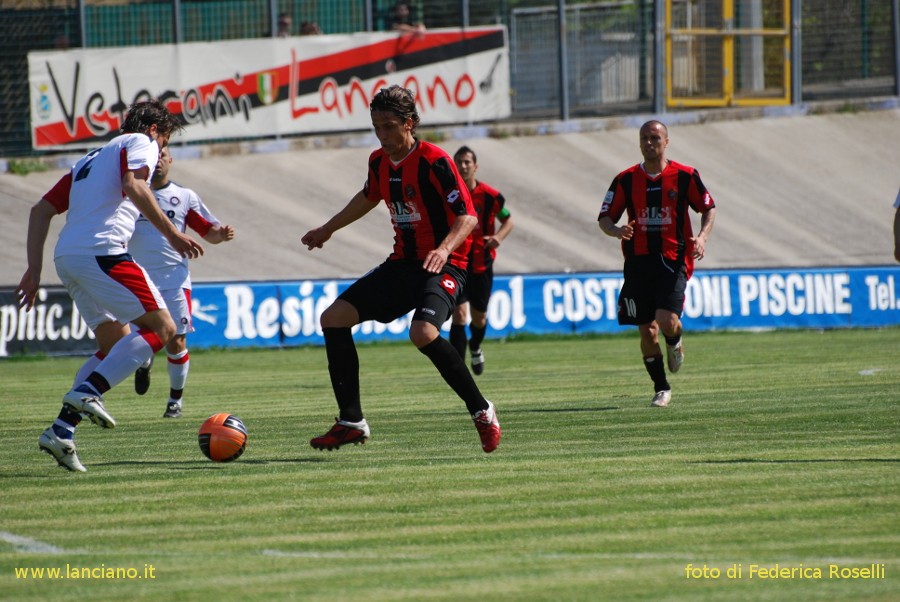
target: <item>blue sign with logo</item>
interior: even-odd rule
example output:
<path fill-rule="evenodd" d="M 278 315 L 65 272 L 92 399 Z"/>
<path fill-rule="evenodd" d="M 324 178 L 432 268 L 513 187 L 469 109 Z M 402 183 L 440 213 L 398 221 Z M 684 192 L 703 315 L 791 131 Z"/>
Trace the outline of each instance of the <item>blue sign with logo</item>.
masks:
<path fill-rule="evenodd" d="M 870 268 L 774 270 L 698 271 L 688 283 L 683 320 L 688 330 L 873 327 L 900 324 L 900 292 L 896 288 L 900 267 L 874 267 Z M 288 346 L 324 343 L 318 321 L 322 312 L 351 284 L 352 280 L 310 280 L 275 283 L 238 283 L 194 286 L 193 296 L 195 312 L 192 346 Z M 630 329 L 617 324 L 618 296 L 623 280 L 620 273 L 582 273 L 578 274 L 496 275 L 488 313 L 488 337 L 505 337 L 519 333 L 554 334 L 615 333 Z M 411 314 L 387 324 L 367 322 L 354 328 L 355 340 L 406 340 Z"/>
<path fill-rule="evenodd" d="M 686 330 L 881 327 L 900 324 L 900 266 L 872 267 L 697 271 L 688 283 L 683 319 Z M 192 292 L 194 331 L 188 338 L 191 348 L 225 347 L 230 348 L 295 346 L 325 344 L 318 321 L 322 313 L 353 280 L 299 280 L 295 281 L 195 284 Z M 617 300 L 622 281 L 621 273 L 583 273 L 571 274 L 496 275 L 488 313 L 488 337 L 497 338 L 518 334 L 560 334 L 615 333 L 629 330 L 617 324 Z M 62 287 L 42 289 L 31 313 L 17 307 L 13 289 L 0 290 L 0 357 L 24 353 L 81 353 L 94 351 L 97 346 Z M 412 313 L 388 324 L 367 322 L 354 327 L 354 338 L 359 341 L 406 340 Z"/>

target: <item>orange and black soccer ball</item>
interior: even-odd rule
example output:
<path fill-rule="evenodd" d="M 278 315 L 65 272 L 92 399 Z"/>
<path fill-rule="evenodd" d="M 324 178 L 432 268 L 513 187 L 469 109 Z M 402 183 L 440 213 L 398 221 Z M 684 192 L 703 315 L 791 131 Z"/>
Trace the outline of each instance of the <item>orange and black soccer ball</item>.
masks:
<path fill-rule="evenodd" d="M 239 417 L 227 413 L 219 413 L 209 417 L 201 426 L 198 435 L 199 445 L 202 452 L 206 457 L 215 462 L 231 462 L 240 457 L 245 450 L 248 437 L 248 433 L 246 427 Z"/>

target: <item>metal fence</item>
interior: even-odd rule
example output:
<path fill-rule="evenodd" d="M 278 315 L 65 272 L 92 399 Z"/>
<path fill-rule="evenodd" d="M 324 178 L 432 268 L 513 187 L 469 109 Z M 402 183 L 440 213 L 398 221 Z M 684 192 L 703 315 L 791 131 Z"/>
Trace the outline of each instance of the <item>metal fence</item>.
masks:
<path fill-rule="evenodd" d="M 572 5 L 564 7 L 565 23 L 565 58 L 561 57 L 559 7 L 549 6 L 512 9 L 509 16 L 510 57 L 513 113 L 518 117 L 547 115 L 560 112 L 560 105 L 565 97 L 570 115 L 594 115 L 645 110 L 652 104 L 654 8 L 652 2 L 627 1 Z M 567 78 L 560 78 L 564 68 Z"/>
<path fill-rule="evenodd" d="M 412 20 L 430 28 L 506 24 L 509 34 L 513 119 L 624 114 L 654 109 L 663 64 L 656 50 L 664 34 L 658 19 L 666 3 L 687 15 L 704 9 L 709 3 L 726 4 L 740 17 L 741 11 L 774 8 L 785 0 L 609 0 L 579 3 L 563 0 L 411 0 Z M 31 156 L 27 53 L 32 50 L 74 47 L 107 47 L 241 39 L 278 35 L 279 23 L 289 22 L 289 33 L 298 36 L 304 23 L 315 23 L 323 34 L 389 29 L 395 0 L 0 0 L 0 156 Z M 796 56 L 793 97 L 795 101 L 898 94 L 898 0 L 793 0 L 791 24 Z"/>

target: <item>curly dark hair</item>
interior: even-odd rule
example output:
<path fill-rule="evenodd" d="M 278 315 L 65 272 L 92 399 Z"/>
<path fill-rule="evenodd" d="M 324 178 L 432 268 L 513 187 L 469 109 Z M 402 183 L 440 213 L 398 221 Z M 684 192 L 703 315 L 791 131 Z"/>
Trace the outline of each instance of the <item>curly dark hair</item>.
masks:
<path fill-rule="evenodd" d="M 416 107 L 415 96 L 410 90 L 397 85 L 392 85 L 386 88 L 382 88 L 374 97 L 370 104 L 370 112 L 375 111 L 384 111 L 393 113 L 404 121 L 411 118 L 413 122 L 412 132 L 414 133 L 420 122 L 420 120 Z"/>
<path fill-rule="evenodd" d="M 135 102 L 129 109 L 120 129 L 122 133 L 146 133 L 152 124 L 156 124 L 159 135 L 170 136 L 184 129 L 176 116 L 172 114 L 162 102 L 156 99 L 150 99 L 143 101 Z"/>

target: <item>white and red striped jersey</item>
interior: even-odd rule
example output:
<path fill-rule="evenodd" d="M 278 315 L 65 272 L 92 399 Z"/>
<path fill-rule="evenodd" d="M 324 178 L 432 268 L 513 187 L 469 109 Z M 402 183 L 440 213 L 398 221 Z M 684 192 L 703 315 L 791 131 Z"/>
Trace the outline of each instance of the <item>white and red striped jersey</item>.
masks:
<path fill-rule="evenodd" d="M 167 240 L 142 214 L 138 219 L 128 248 L 136 262 L 147 271 L 151 279 L 161 291 L 178 288 L 190 289 L 191 285 L 188 259 L 180 255 Z M 202 237 L 213 227 L 221 224 L 212 214 L 194 191 L 170 181 L 163 187 L 153 191 L 161 210 L 172 222 L 179 231 L 184 232 L 188 226 Z"/>
<path fill-rule="evenodd" d="M 126 171 L 148 167 L 147 183 L 157 164 L 160 150 L 157 143 L 145 134 L 131 133 L 117 136 L 105 146 L 90 152 L 79 160 L 72 169 L 44 198 L 54 206 L 59 214 L 68 211 L 66 223 L 60 233 L 55 250 L 55 256 L 68 255 L 115 255 L 125 253 L 139 214 L 138 209 L 122 190 L 122 179 Z"/>

